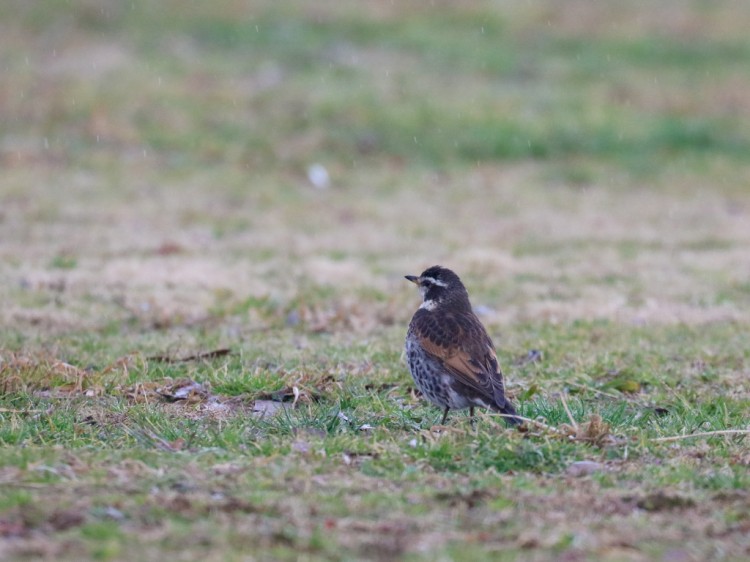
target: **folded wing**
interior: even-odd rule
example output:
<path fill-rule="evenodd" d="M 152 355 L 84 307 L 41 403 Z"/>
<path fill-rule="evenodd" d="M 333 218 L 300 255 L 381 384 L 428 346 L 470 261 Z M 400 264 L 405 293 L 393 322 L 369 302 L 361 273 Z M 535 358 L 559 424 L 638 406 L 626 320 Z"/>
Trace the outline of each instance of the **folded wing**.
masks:
<path fill-rule="evenodd" d="M 483 326 L 473 313 L 454 314 L 450 313 L 443 316 L 438 324 L 425 310 L 425 314 L 417 314 L 413 320 L 415 331 L 425 351 L 441 361 L 448 371 L 455 376 L 457 381 L 475 391 L 484 398 L 492 402 L 501 410 L 506 404 L 502 376 L 499 370 L 495 349 Z"/>

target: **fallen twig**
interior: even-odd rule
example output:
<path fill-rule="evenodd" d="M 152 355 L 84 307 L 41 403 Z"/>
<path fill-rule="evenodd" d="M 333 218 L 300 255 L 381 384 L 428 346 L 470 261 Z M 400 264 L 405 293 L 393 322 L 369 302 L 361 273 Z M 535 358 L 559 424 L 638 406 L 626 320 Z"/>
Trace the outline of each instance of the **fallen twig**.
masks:
<path fill-rule="evenodd" d="M 582 389 L 611 398 L 619 400 L 628 399 L 619 394 L 619 396 L 612 393 L 606 392 L 589 386 L 574 382 L 568 381 L 564 384 L 571 386 Z"/>
<path fill-rule="evenodd" d="M 41 413 L 47 410 L 31 409 L 22 409 L 4 408 L 0 408 L 0 413 L 21 413 L 25 414 L 30 413 Z"/>
<path fill-rule="evenodd" d="M 164 355 L 160 355 L 147 357 L 147 360 L 166 363 L 179 363 L 199 360 L 212 359 L 227 355 L 231 353 L 231 349 L 227 348 L 223 348 L 200 353 L 181 358 L 176 358 Z"/>
<path fill-rule="evenodd" d="M 559 434 L 564 434 L 564 432 L 557 428 L 546 424 L 537 420 L 518 415 L 502 414 L 497 414 L 493 413 L 492 415 L 497 417 L 510 418 L 514 418 L 531 424 L 535 426 L 543 429 L 552 431 Z"/>
<path fill-rule="evenodd" d="M 746 435 L 750 434 L 750 430 L 729 429 L 731 430 L 721 430 L 705 432 L 674 436 L 655 438 L 651 439 L 652 442 L 668 442 L 697 437 L 709 437 L 721 435 Z"/>
<path fill-rule="evenodd" d="M 571 412 L 567 404 L 564 394 L 560 394 L 561 401 L 570 422 L 573 427 L 577 432 L 578 428 L 578 424 L 577 423 L 573 417 Z"/>

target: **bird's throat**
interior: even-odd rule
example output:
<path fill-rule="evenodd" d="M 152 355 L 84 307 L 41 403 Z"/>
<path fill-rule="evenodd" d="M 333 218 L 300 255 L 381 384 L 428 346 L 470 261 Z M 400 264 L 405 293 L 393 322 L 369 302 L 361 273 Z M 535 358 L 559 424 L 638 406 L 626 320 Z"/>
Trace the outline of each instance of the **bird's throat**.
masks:
<path fill-rule="evenodd" d="M 425 300 L 420 306 L 419 308 L 431 311 L 435 309 L 437 305 L 437 301 L 430 299 L 429 300 Z"/>

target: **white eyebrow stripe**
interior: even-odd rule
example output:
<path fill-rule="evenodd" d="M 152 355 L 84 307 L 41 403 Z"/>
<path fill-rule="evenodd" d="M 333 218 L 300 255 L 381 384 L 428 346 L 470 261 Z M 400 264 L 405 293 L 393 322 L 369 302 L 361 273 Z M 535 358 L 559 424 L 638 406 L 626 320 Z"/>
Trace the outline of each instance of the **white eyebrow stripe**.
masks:
<path fill-rule="evenodd" d="M 435 285 L 442 287 L 446 287 L 449 285 L 448 284 L 442 281 L 438 281 L 438 280 L 432 277 L 423 277 L 422 280 L 424 281 L 428 281 Z"/>

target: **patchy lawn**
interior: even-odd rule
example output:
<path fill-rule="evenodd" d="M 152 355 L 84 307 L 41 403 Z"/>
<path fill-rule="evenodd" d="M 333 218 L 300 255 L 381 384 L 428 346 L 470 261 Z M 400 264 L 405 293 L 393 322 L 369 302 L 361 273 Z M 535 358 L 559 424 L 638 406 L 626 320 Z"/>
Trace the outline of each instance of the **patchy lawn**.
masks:
<path fill-rule="evenodd" d="M 745 560 L 750 554 L 750 348 L 750 136 L 750 7 L 734 2 L 665 2 L 652 6 L 580 1 L 503 5 L 480 1 L 364 4 L 222 1 L 185 8 L 184 3 L 58 2 L 39 4 L 12 0 L 0 6 L 0 116 L 0 555 L 3 559 L 204 560 Z M 405 330 L 420 297 L 403 278 L 437 262 L 458 271 L 496 344 L 510 393 L 529 422 L 521 432 L 484 413 L 472 429 L 464 412 L 452 413 L 447 427 L 437 427 L 441 413 L 417 397 L 401 355 Z"/>

